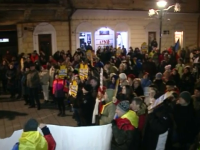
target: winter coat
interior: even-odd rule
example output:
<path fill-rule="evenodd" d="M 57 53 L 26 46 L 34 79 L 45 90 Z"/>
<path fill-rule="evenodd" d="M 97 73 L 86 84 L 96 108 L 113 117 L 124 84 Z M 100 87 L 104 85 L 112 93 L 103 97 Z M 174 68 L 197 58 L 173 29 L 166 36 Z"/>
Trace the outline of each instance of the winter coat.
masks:
<path fill-rule="evenodd" d="M 55 79 L 53 82 L 53 93 L 56 98 L 64 98 L 65 94 L 64 92 L 64 88 L 65 84 L 64 86 L 65 83 L 63 79 Z"/>
<path fill-rule="evenodd" d="M 193 141 L 196 135 L 197 129 L 196 123 L 195 120 L 195 112 L 192 104 L 191 103 L 187 106 L 182 106 L 178 104 L 175 106 L 173 116 L 174 114 L 174 119 L 177 127 L 177 131 L 176 129 L 178 135 L 180 144 L 182 144 L 189 143 Z"/>
<path fill-rule="evenodd" d="M 43 133 L 44 137 L 41 135 L 39 131 L 35 131 L 23 132 L 22 135 L 19 140 L 19 143 L 16 143 L 13 148 L 12 150 L 25 150 L 29 149 L 34 150 L 55 150 L 56 146 L 56 143 L 48 128 L 49 127 L 45 127 L 41 129 Z"/>
<path fill-rule="evenodd" d="M 112 121 L 112 131 L 113 135 L 111 143 L 111 150 L 130 150 L 132 149 L 137 150 L 139 147 L 139 133 L 137 128 L 138 126 L 138 117 L 135 112 L 134 112 L 130 110 L 124 115 L 122 117 Z"/>
<path fill-rule="evenodd" d="M 187 73 L 182 75 L 181 84 L 181 91 L 190 91 L 188 92 L 193 93 L 194 89 L 193 91 L 194 87 L 195 80 L 191 73 Z"/>
<path fill-rule="evenodd" d="M 39 74 L 37 70 L 32 70 L 34 71 L 30 71 L 27 75 L 27 87 L 32 88 L 38 88 L 40 85 L 40 81 Z"/>
<path fill-rule="evenodd" d="M 49 74 L 48 70 L 45 70 L 39 73 L 40 79 L 41 84 L 44 85 L 48 85 L 50 77 Z"/>
<path fill-rule="evenodd" d="M 84 95 L 83 93 L 81 100 L 81 104 L 82 102 L 81 107 L 81 115 L 84 120 L 84 125 L 91 125 L 92 123 L 92 118 L 95 102 L 94 97 L 93 99 L 91 92 L 88 93 Z"/>
<path fill-rule="evenodd" d="M 167 139 L 169 136 L 173 125 L 171 115 L 170 115 L 171 113 L 168 108 L 169 107 L 164 104 L 162 104 L 157 108 L 155 108 L 153 112 L 147 115 L 146 123 L 145 124 L 143 140 L 142 144 L 143 150 L 155 150 L 157 149 L 162 150 L 166 149 L 166 143 Z"/>
<path fill-rule="evenodd" d="M 14 68 L 12 69 L 7 70 L 6 75 L 6 77 L 8 81 L 8 86 L 13 86 L 11 85 L 15 84 L 16 76 L 16 70 Z"/>
<path fill-rule="evenodd" d="M 0 68 L 0 80 L 7 80 L 6 75 L 7 69 L 8 71 L 8 66 L 6 65 L 1 65 Z"/>

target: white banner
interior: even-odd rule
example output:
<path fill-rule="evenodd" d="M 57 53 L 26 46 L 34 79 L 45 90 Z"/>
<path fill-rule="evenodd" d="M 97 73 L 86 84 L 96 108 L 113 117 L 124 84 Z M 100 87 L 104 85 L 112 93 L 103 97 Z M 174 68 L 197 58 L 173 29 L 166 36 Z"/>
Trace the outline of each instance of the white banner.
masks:
<path fill-rule="evenodd" d="M 53 137 L 56 142 L 56 150 L 110 150 L 110 147 L 112 135 L 112 131 L 111 124 L 107 125 L 100 126 L 82 127 L 69 127 L 65 126 L 47 125 L 48 126 Z M 15 144 L 16 143 L 17 143 L 22 134 L 23 130 L 18 130 L 13 133 L 11 137 L 3 139 L 0 139 L 0 149 L 5 150 L 11 150 Z M 41 132 L 40 128 L 39 131 Z"/>

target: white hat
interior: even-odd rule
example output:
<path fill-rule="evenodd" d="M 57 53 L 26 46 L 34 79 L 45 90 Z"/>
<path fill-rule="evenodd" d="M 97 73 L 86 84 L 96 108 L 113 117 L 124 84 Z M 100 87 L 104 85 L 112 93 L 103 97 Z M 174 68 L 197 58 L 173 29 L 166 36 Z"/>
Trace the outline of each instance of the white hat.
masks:
<path fill-rule="evenodd" d="M 119 78 L 123 80 L 127 79 L 127 77 L 125 73 L 121 73 L 120 75 L 119 73 Z"/>

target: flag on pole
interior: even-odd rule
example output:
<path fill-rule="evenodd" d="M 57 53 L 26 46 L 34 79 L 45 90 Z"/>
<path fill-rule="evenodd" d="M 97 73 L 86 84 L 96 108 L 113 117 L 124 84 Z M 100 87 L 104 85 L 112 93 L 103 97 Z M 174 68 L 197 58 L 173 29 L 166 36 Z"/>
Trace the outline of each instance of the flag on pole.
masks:
<path fill-rule="evenodd" d="M 181 49 L 180 44 L 179 38 L 175 44 L 174 49 L 177 53 L 178 51 L 179 50 Z"/>

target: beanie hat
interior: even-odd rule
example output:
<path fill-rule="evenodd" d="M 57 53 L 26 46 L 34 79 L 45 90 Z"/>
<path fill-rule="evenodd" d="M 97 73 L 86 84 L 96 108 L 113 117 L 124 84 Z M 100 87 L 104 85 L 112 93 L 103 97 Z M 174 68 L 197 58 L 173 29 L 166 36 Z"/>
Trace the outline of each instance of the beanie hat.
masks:
<path fill-rule="evenodd" d="M 135 79 L 135 75 L 134 74 L 130 74 L 129 73 L 128 78 L 131 78 L 133 81 Z"/>
<path fill-rule="evenodd" d="M 98 92 L 100 92 L 104 95 L 106 91 L 106 87 L 104 85 L 101 89 L 101 87 L 98 88 Z"/>
<path fill-rule="evenodd" d="M 37 130 L 39 124 L 38 123 L 35 119 L 30 119 L 25 123 L 24 128 L 24 132 L 34 131 L 38 131 Z"/>
<path fill-rule="evenodd" d="M 130 104 L 129 101 L 122 101 L 116 106 L 119 108 L 123 111 L 126 112 L 128 112 L 130 108 Z"/>
<path fill-rule="evenodd" d="M 183 91 L 180 95 L 180 97 L 184 99 L 187 103 L 190 103 L 191 99 L 191 94 L 187 91 Z"/>
<path fill-rule="evenodd" d="M 160 73 L 157 73 L 155 77 L 157 78 L 155 79 L 160 79 L 158 80 L 162 79 L 162 73 L 158 72 Z"/>
<path fill-rule="evenodd" d="M 120 73 L 119 76 L 120 79 L 125 80 L 127 79 L 127 77 L 125 73 Z"/>
<path fill-rule="evenodd" d="M 85 84 L 83 88 L 87 91 L 90 92 L 92 88 L 90 84 L 86 84 L 86 86 Z"/>
<path fill-rule="evenodd" d="M 47 69 L 47 65 L 45 65 L 41 66 L 45 69 Z"/>

